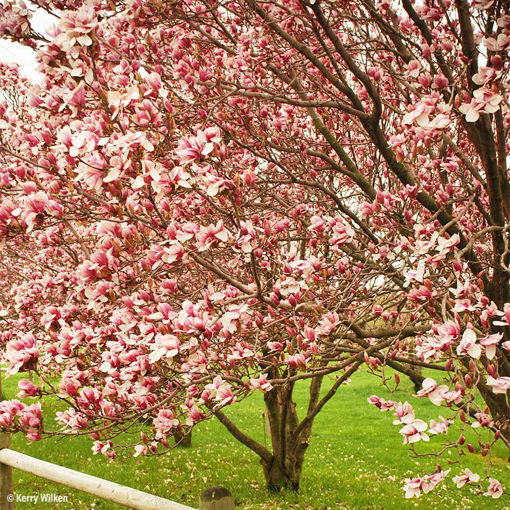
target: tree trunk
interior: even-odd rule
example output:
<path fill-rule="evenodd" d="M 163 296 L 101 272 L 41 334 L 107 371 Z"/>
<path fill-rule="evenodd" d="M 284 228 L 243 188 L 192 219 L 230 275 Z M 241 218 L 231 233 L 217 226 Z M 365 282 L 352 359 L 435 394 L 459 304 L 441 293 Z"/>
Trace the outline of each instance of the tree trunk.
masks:
<path fill-rule="evenodd" d="M 337 376 L 335 381 L 321 399 L 320 392 L 323 380 L 323 376 L 314 377 L 310 383 L 308 407 L 305 417 L 299 422 L 293 397 L 294 382 L 289 382 L 276 386 L 264 394 L 264 400 L 266 409 L 264 418 L 266 431 L 270 438 L 271 445 L 264 445 L 255 440 L 241 430 L 220 410 L 214 410 L 215 414 L 220 421 L 235 438 L 254 452 L 259 456 L 269 490 L 274 491 L 289 489 L 297 492 L 299 488 L 302 469 L 315 417 L 329 400 L 333 397 L 341 384 L 357 371 L 363 361 L 358 361 L 350 366 L 341 376 Z M 280 379 L 281 376 L 275 367 L 267 374 L 273 379 Z"/>
<path fill-rule="evenodd" d="M 278 492 L 282 490 L 292 490 L 297 492 L 299 489 L 300 479 L 302 468 L 302 463 L 298 463 L 295 458 L 287 457 L 282 465 L 274 456 L 271 463 L 266 463 L 263 459 L 261 462 L 263 468 L 268 490 L 274 492 Z"/>
<path fill-rule="evenodd" d="M 478 389 L 489 409 L 496 428 L 500 431 L 502 439 L 510 451 L 510 409 L 506 400 L 506 395 L 495 394 L 483 383 L 478 383 Z"/>
<path fill-rule="evenodd" d="M 176 446 L 181 447 L 191 447 L 192 445 L 192 432 L 184 433 L 181 431 L 179 431 L 174 434 L 174 438 Z"/>
<path fill-rule="evenodd" d="M 416 393 L 422 389 L 422 385 L 424 378 L 422 374 L 422 367 L 409 365 L 410 370 L 407 374 L 409 378 L 413 384 L 414 388 L 414 390 Z"/>
<path fill-rule="evenodd" d="M 272 449 L 272 455 L 270 459 L 262 459 L 261 462 L 266 480 L 268 489 L 272 491 L 279 491 L 283 489 L 298 491 L 305 452 L 308 446 L 312 423 L 308 426 L 298 431 L 299 422 L 296 411 L 296 405 L 292 398 L 293 384 L 275 388 L 264 394 L 267 420 Z"/>

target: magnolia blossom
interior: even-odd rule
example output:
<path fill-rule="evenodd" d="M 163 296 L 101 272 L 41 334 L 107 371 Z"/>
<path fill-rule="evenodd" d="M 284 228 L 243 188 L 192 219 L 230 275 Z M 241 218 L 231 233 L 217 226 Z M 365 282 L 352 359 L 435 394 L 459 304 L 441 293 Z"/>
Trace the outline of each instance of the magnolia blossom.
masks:
<path fill-rule="evenodd" d="M 218 402 L 220 407 L 232 403 L 235 399 L 230 384 L 224 382 L 220 376 L 216 376 L 213 381 L 213 383 L 206 385 L 204 391 L 200 397 L 205 401 L 209 401 L 213 398 Z"/>
<path fill-rule="evenodd" d="M 452 481 L 456 484 L 457 488 L 461 488 L 466 484 L 474 484 L 479 483 L 480 477 L 477 473 L 472 473 L 470 469 L 466 468 L 464 470 L 464 474 L 455 476 Z"/>
<path fill-rule="evenodd" d="M 493 113 L 499 110 L 500 104 L 503 99 L 501 95 L 494 93 L 492 90 L 485 87 L 477 88 L 473 93 L 473 98 L 469 104 L 462 104 L 459 109 L 465 116 L 467 122 L 476 122 L 479 118 L 481 113 Z"/>
<path fill-rule="evenodd" d="M 410 424 L 415 421 L 415 416 L 414 411 L 411 405 L 407 401 L 403 404 L 399 402 L 394 408 L 397 419 L 393 421 L 393 425 L 404 424 Z"/>
<path fill-rule="evenodd" d="M 499 311 L 498 310 L 497 315 L 502 316 L 503 320 L 493 322 L 494 325 L 503 326 L 509 326 L 510 324 L 510 303 L 505 303 L 504 307 L 503 312 Z"/>
<path fill-rule="evenodd" d="M 98 25 L 96 14 L 90 5 L 84 5 L 81 10 L 75 13 L 64 13 L 58 27 L 59 34 L 54 38 L 54 43 L 62 48 L 63 51 L 70 51 L 75 45 L 84 46 L 89 46 L 93 43 L 90 34 Z"/>
<path fill-rule="evenodd" d="M 447 350 L 460 335 L 460 327 L 458 323 L 454 321 L 447 321 L 447 322 L 438 326 L 434 326 L 432 330 L 427 336 L 422 338 L 418 343 L 416 349 L 417 353 L 422 359 L 426 360 L 429 358 L 436 358 L 440 356 L 442 351 Z M 433 335 L 429 334 L 434 333 Z"/>
<path fill-rule="evenodd" d="M 473 428 L 483 427 L 487 427 L 491 428 L 494 426 L 494 422 L 491 417 L 491 416 L 486 413 L 485 413 L 480 412 L 475 414 L 476 421 L 473 422 L 472 425 Z"/>
<path fill-rule="evenodd" d="M 406 479 L 406 483 L 404 487 L 405 493 L 405 498 L 420 497 L 422 493 L 427 493 L 434 489 L 439 483 L 441 483 L 448 474 L 450 470 L 441 471 L 432 475 L 428 475 L 411 479 Z"/>
<path fill-rule="evenodd" d="M 157 416 L 153 421 L 153 426 L 157 431 L 159 435 L 163 437 L 167 434 L 173 429 L 179 426 L 179 421 L 176 419 L 175 414 L 172 410 L 166 409 L 160 409 Z"/>
<path fill-rule="evenodd" d="M 372 395 L 367 399 L 370 404 L 374 405 L 379 408 L 382 412 L 394 409 L 397 404 L 397 402 L 393 401 L 387 401 L 375 395 Z"/>
<path fill-rule="evenodd" d="M 492 360 L 496 354 L 497 346 L 500 342 L 503 336 L 502 333 L 496 333 L 480 339 L 479 344 L 485 347 L 485 354 L 488 359 Z"/>
<path fill-rule="evenodd" d="M 267 374 L 263 374 L 258 378 L 254 378 L 250 379 L 250 386 L 254 389 L 259 389 L 263 391 L 264 392 L 271 390 L 273 387 L 267 379 Z"/>
<path fill-rule="evenodd" d="M 493 498 L 493 499 L 497 499 L 501 497 L 504 493 L 504 489 L 500 482 L 497 479 L 489 478 L 489 485 L 486 492 L 484 494 L 485 496 L 489 496 Z"/>
<path fill-rule="evenodd" d="M 502 377 L 494 378 L 491 376 L 487 376 L 487 385 L 492 387 L 492 391 L 497 394 L 506 394 L 510 387 L 510 377 Z"/>
<path fill-rule="evenodd" d="M 162 359 L 170 360 L 174 357 L 179 353 L 180 344 L 179 340 L 177 336 L 168 334 L 166 335 L 162 335 L 158 334 L 155 338 L 155 342 L 153 346 L 154 349 L 149 356 L 149 360 L 151 363 L 155 363 Z"/>
<path fill-rule="evenodd" d="M 9 341 L 6 350 L 6 358 L 10 363 L 9 372 L 13 374 L 17 373 L 21 369 L 25 369 L 35 363 L 39 357 L 40 353 L 38 348 L 37 348 L 35 336 L 31 333 L 27 333 L 18 339 Z"/>
<path fill-rule="evenodd" d="M 423 283 L 424 274 L 425 270 L 425 263 L 422 259 L 418 264 L 417 269 L 414 269 L 404 272 L 406 279 L 404 283 L 404 287 L 407 287 L 413 281 L 420 282 L 418 283 Z"/>
<path fill-rule="evenodd" d="M 196 136 L 183 139 L 179 142 L 179 146 L 176 152 L 182 163 L 201 159 L 209 155 L 214 149 L 215 145 L 219 143 L 221 139 L 219 132 L 217 128 L 208 128 L 204 131 L 198 130 Z"/>
<path fill-rule="evenodd" d="M 429 436 L 424 432 L 428 429 L 426 422 L 420 419 L 415 419 L 410 423 L 406 425 L 399 430 L 399 433 L 404 435 L 403 444 L 411 444 L 417 442 L 421 440 L 425 441 L 429 441 Z"/>
<path fill-rule="evenodd" d="M 464 355 L 466 354 L 475 359 L 479 359 L 481 355 L 482 350 L 480 344 L 477 343 L 477 337 L 475 332 L 471 329 L 466 329 L 463 334 L 462 338 L 457 348 L 457 355 Z"/>
<path fill-rule="evenodd" d="M 92 452 L 95 454 L 102 454 L 110 458 L 114 458 L 116 456 L 112 441 L 109 440 L 105 442 L 97 440 L 93 443 Z"/>
<path fill-rule="evenodd" d="M 17 396 L 20 398 L 35 397 L 38 393 L 41 388 L 36 386 L 28 379 L 23 379 L 18 382 L 18 387 L 20 391 Z"/>
<path fill-rule="evenodd" d="M 135 445 L 134 449 L 135 451 L 133 457 L 137 457 L 141 455 L 147 455 L 148 451 L 148 449 L 146 445 L 140 444 L 142 445 Z"/>
<path fill-rule="evenodd" d="M 10 306 L 0 311 L 0 343 L 10 372 L 35 370 L 52 385 L 19 381 L 19 398 L 57 396 L 70 408 L 57 416 L 64 433 L 92 434 L 96 451 L 114 457 L 113 443 L 132 443 L 122 432 L 144 421 L 144 433 L 129 450 L 139 456 L 167 449 L 170 437 L 258 390 L 277 394 L 274 420 L 282 419 L 294 400 L 294 384 L 272 387 L 273 381 L 323 378 L 328 399 L 362 364 L 385 378 L 384 366 L 437 365 L 451 385 L 427 377 L 417 394 L 436 404 L 467 410 L 475 396 L 479 407 L 507 394 L 510 374 L 503 358 L 510 346 L 499 332 L 510 325 L 510 303 L 501 303 L 500 286 L 505 283 L 505 243 L 498 243 L 498 217 L 505 217 L 503 179 L 490 179 L 487 154 L 506 160 L 501 134 L 509 131 L 508 79 L 510 20 L 499 0 L 489 13 L 477 10 L 492 3 L 482 0 L 451 2 L 378 0 L 374 2 L 203 2 L 41 0 L 32 2 L 58 14 L 57 27 L 41 37 L 30 26 L 33 7 L 23 0 L 0 0 L 0 34 L 36 50 L 42 80 L 33 86 L 15 67 L 0 63 L 0 158 L 0 300 Z M 451 419 L 418 420 L 411 404 L 372 397 L 368 401 L 391 416 L 407 445 L 447 432 Z M 266 446 L 278 472 L 299 474 L 300 448 L 310 440 L 311 427 L 281 427 L 282 440 Z M 45 433 L 38 409 L 15 401 L 0 405 L 0 426 L 10 432 L 20 430 L 35 440 Z M 496 416 L 489 411 L 465 419 L 505 436 L 505 408 Z M 474 72 L 469 65 L 458 20 L 474 30 L 471 53 L 485 55 Z M 435 474 L 408 484 L 412 493 L 427 492 L 443 475 Z M 306 424 L 323 406 L 311 393 L 304 408 Z M 475 385 L 486 381 L 491 391 L 475 395 Z M 252 445 L 265 464 L 265 450 Z"/>
<path fill-rule="evenodd" d="M 426 378 L 422 384 L 422 389 L 417 392 L 417 397 L 428 397 L 433 404 L 439 406 L 445 400 L 444 394 L 448 391 L 448 387 L 445 385 L 438 385 L 434 379 L 430 378 Z"/>
<path fill-rule="evenodd" d="M 298 353 L 287 357 L 285 361 L 290 367 L 295 368 L 299 370 L 305 370 L 307 365 L 307 358 L 306 354 L 302 353 Z"/>
<path fill-rule="evenodd" d="M 430 420 L 430 424 L 429 428 L 428 433 L 432 435 L 443 434 L 447 432 L 449 427 L 454 421 L 450 419 L 446 419 L 440 415 L 439 417 L 440 421 L 436 421 L 432 419 Z"/>

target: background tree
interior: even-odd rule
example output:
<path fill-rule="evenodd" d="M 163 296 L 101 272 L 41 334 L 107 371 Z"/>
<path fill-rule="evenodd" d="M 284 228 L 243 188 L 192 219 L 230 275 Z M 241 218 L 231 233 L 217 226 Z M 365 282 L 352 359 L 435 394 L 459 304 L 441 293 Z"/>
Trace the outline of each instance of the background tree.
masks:
<path fill-rule="evenodd" d="M 509 113 L 507 97 L 510 6 L 502 0 L 358 1 L 113 1 L 65 2 L 40 0 L 36 4 L 61 18 L 49 41 L 30 29 L 30 9 L 14 3 L 3 6 L 3 34 L 37 48 L 44 80 L 31 88 L 18 110 L 3 104 L 1 233 L 14 259 L 24 239 L 45 258 L 28 267 L 50 281 L 62 304 L 45 303 L 40 291 L 27 323 L 14 317 L 4 321 L 9 335 L 5 353 L 13 371 L 32 369 L 46 382 L 41 387 L 21 381 L 24 396 L 56 394 L 71 405 L 59 418 L 70 434 L 93 434 L 95 450 L 114 456 L 112 437 L 145 424 L 135 448 L 140 455 L 168 446 L 168 436 L 214 414 L 237 439 L 259 455 L 270 488 L 297 487 L 314 419 L 341 384 L 364 364 L 381 376 L 388 365 L 424 385 L 418 394 L 451 409 L 451 419 L 472 420 L 489 430 L 489 446 L 496 440 L 510 441 L 510 413 L 507 397 L 510 380 L 508 325 L 510 321 L 508 224 L 510 193 L 507 164 Z M 271 448 L 264 447 L 235 425 L 222 409 L 256 389 L 263 390 L 271 433 Z M 46 433 L 37 407 L 14 402 L 3 404 L 4 427 L 23 428 L 34 438 Z M 373 398 L 372 403 L 397 413 L 405 443 L 425 439 L 428 426 L 407 405 Z M 311 379 L 307 414 L 300 421 L 292 397 L 296 382 Z M 417 495 L 425 482 L 436 486 L 447 473 L 440 472 L 411 483 L 408 494 Z M 433 367 L 446 384 L 424 379 L 415 367 Z M 10 305 L 19 314 L 25 293 L 34 293 L 28 285 L 11 290 L 21 302 Z M 335 373 L 336 381 L 321 394 L 324 376 Z M 480 410 L 473 398 L 477 390 L 488 407 Z M 446 433 L 451 421 L 429 427 Z M 48 378 L 58 372 L 61 379 L 57 389 Z M 20 79 L 9 74 L 2 82 L 10 86 Z M 491 483 L 487 493 L 501 495 L 498 486 Z M 454 445 L 464 448 L 461 434 Z"/>

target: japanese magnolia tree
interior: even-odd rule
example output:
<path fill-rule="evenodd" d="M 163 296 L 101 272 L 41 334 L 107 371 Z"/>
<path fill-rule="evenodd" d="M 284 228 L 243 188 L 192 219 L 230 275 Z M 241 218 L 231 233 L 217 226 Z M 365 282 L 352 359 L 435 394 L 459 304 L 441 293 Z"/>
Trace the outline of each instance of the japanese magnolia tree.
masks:
<path fill-rule="evenodd" d="M 33 440 L 52 434 L 91 435 L 95 451 L 111 456 L 122 447 L 133 447 L 136 455 L 164 451 L 170 438 L 214 414 L 236 438 L 259 455 L 269 487 L 297 489 L 314 418 L 345 381 L 364 365 L 387 381 L 385 366 L 408 375 L 445 417 L 425 424 L 408 403 L 369 399 L 382 410 L 393 409 L 406 445 L 438 435 L 461 453 L 488 451 L 497 440 L 510 445 L 510 326 L 509 247 L 510 185 L 508 173 L 510 6 L 505 0 L 282 0 L 278 1 L 42 0 L 33 3 L 57 17 L 46 37 L 31 28 L 32 5 L 4 0 L 0 12 L 2 35 L 36 49 L 43 80 L 31 85 L 13 67 L 3 66 L 1 89 L 16 91 L 16 102 L 8 95 L 0 105 L 0 196 L 2 338 L 10 373 L 34 371 L 39 378 L 20 380 L 20 399 L 0 403 L 0 424 L 7 430 L 22 430 Z M 263 391 L 272 444 L 264 447 L 239 428 L 223 409 L 254 391 Z M 69 407 L 58 415 L 61 430 L 45 427 L 40 405 L 22 399 L 55 395 Z M 472 484 L 496 499 L 506 491 L 498 480 L 467 471 L 456 474 L 457 485 Z M 449 473 L 439 470 L 406 482 L 407 497 L 429 491 Z M 296 383 L 309 379 L 309 399 L 304 416 L 298 417 L 292 394 Z M 468 427 L 479 433 L 479 445 L 465 444 L 464 431 Z M 423 379 L 421 367 L 436 369 L 437 377 Z M 131 432 L 132 445 L 118 439 L 120 432 Z M 443 435 L 456 426 L 458 434 Z"/>

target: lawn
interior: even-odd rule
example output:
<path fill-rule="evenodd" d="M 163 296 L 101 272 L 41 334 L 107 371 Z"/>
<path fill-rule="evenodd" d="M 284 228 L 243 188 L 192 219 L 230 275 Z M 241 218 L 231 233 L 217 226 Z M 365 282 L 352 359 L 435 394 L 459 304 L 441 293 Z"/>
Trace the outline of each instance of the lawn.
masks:
<path fill-rule="evenodd" d="M 369 374 L 357 373 L 351 383 L 342 387 L 317 418 L 302 477 L 302 487 L 299 495 L 288 493 L 275 495 L 266 492 L 262 472 L 255 455 L 234 440 L 216 419 L 203 423 L 194 432 L 192 449 L 176 449 L 160 457 L 118 458 L 112 461 L 91 454 L 91 441 L 81 438 L 53 439 L 30 444 L 21 436 L 14 437 L 12 448 L 33 456 L 196 507 L 199 494 L 205 487 L 222 484 L 231 490 L 239 507 L 246 510 L 329 509 L 467 509 L 492 510 L 510 508 L 510 502 L 477 496 L 468 488 L 455 489 L 450 477 L 441 488 L 418 499 L 405 500 L 402 489 L 403 478 L 434 471 L 434 459 L 422 459 L 420 468 L 416 459 L 410 458 L 390 414 L 381 412 L 367 403 L 367 397 L 374 393 L 385 398 L 391 398 L 384 388 L 373 388 L 376 381 Z M 37 504 L 37 509 L 117 509 L 122 507 L 15 470 L 14 475 L 15 491 L 21 494 L 53 493 L 68 496 L 68 503 Z M 261 394 L 257 394 L 230 408 L 229 413 L 243 429 L 251 432 L 261 442 L 265 442 Z M 396 400 L 411 400 L 419 418 L 436 418 L 440 411 L 427 401 L 410 397 L 410 385 L 404 383 L 402 388 L 392 398 Z M 492 456 L 493 473 L 507 488 L 510 484 L 510 473 L 507 466 L 508 451 L 500 445 Z M 475 453 L 464 458 L 463 465 L 482 475 L 486 459 Z M 7 398 L 16 395 L 16 378 L 4 380 L 4 392 Z M 298 388 L 298 405 L 305 400 L 306 384 Z M 458 464 L 449 465 L 447 457 L 442 468 L 452 467 L 451 476 L 461 471 Z M 29 504 L 18 503 L 16 509 L 35 508 Z M 429 450 L 440 443 L 436 438 L 432 445 L 422 445 Z"/>

